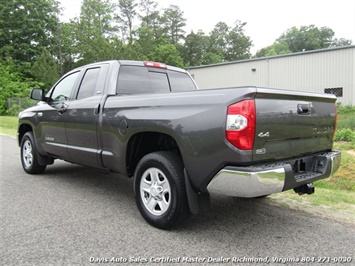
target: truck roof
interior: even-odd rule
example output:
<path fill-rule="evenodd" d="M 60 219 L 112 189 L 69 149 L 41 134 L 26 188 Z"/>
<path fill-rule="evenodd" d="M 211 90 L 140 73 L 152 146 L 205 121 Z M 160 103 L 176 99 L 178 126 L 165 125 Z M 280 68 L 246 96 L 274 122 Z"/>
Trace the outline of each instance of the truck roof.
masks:
<path fill-rule="evenodd" d="M 79 69 L 84 67 L 93 66 L 100 64 L 106 63 L 110 64 L 117 63 L 120 65 L 131 66 L 143 66 L 161 68 L 179 72 L 187 73 L 187 71 L 183 69 L 165 64 L 165 63 L 156 62 L 148 61 L 125 60 L 107 60 L 109 61 L 94 62 L 96 63 L 87 64 L 76 68 L 74 69 Z"/>
<path fill-rule="evenodd" d="M 182 72 L 186 72 L 186 70 L 176 67 L 168 65 L 167 65 L 164 63 L 148 61 L 144 61 L 126 60 L 118 60 L 119 64 L 122 65 L 140 66 L 156 67 L 160 68 L 164 68 L 175 71 Z M 150 65 L 146 65 L 150 63 L 152 64 Z M 154 66 L 153 65 L 154 63 Z M 159 67 L 160 66 L 162 67 Z"/>

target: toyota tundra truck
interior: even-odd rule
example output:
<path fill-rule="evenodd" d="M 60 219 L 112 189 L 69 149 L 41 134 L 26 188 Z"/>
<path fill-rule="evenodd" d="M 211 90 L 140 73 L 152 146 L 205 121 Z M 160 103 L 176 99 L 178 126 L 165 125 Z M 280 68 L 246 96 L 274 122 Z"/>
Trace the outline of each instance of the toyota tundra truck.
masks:
<path fill-rule="evenodd" d="M 165 229 L 180 224 L 191 214 L 197 214 L 208 209 L 211 193 L 238 197 L 254 198 L 293 189 L 300 194 L 313 194 L 313 181 L 330 177 L 340 167 L 341 153 L 332 149 L 337 120 L 336 99 L 334 95 L 253 87 L 240 87 L 206 90 L 199 90 L 187 71 L 160 63 L 116 60 L 82 66 L 67 73 L 46 93 L 41 89 L 32 89 L 30 97 L 38 101 L 36 105 L 19 113 L 18 136 L 22 167 L 29 174 L 40 174 L 57 159 L 89 167 L 101 168 L 133 178 L 133 191 L 138 209 L 146 221 L 155 227 Z"/>

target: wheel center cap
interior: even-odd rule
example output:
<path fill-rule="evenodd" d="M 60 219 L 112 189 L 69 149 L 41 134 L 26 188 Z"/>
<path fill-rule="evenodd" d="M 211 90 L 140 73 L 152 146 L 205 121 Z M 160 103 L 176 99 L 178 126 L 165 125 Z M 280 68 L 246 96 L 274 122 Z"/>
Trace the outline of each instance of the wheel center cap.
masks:
<path fill-rule="evenodd" d="M 162 195 L 163 189 L 161 186 L 159 186 L 155 181 L 151 187 L 150 194 L 151 192 L 152 197 L 156 199 L 156 200 L 160 200 L 162 199 Z"/>

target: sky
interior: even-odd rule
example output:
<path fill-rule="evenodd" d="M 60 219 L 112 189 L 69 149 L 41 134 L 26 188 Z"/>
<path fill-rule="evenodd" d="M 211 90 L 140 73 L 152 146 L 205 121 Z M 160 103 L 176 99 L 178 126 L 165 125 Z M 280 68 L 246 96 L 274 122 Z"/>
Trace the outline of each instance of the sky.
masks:
<path fill-rule="evenodd" d="M 284 32 L 295 25 L 296 27 L 314 25 L 318 27 L 330 27 L 335 33 L 335 37 L 350 39 L 355 44 L 355 0 L 155 0 L 158 4 L 158 8 L 166 8 L 172 5 L 177 5 L 184 12 L 184 16 L 187 20 L 185 30 L 189 34 L 192 30 L 196 33 L 199 29 L 208 34 L 212 31 L 215 25 L 219 22 L 224 22 L 231 27 L 233 26 L 236 19 L 247 23 L 245 27 L 245 34 L 251 38 L 253 45 L 251 52 L 253 55 L 262 48 L 271 45 Z M 80 8 L 82 0 L 59 0 L 64 8 L 62 20 L 65 21 L 80 15 Z"/>

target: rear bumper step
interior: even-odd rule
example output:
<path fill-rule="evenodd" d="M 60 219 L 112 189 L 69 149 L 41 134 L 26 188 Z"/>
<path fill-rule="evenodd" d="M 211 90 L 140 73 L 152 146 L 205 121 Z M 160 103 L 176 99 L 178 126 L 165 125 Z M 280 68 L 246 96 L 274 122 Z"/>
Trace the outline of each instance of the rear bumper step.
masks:
<path fill-rule="evenodd" d="M 341 156 L 341 152 L 337 151 L 333 151 L 305 157 L 295 160 L 265 165 L 261 165 L 249 167 L 240 167 L 228 166 L 219 171 L 217 175 L 208 184 L 207 189 L 210 193 L 224 195 L 249 198 L 272 194 L 299 187 L 305 184 L 311 183 L 317 180 L 326 178 L 334 174 L 340 166 Z M 302 172 L 296 171 L 294 166 L 299 160 L 307 162 L 310 169 Z"/>

